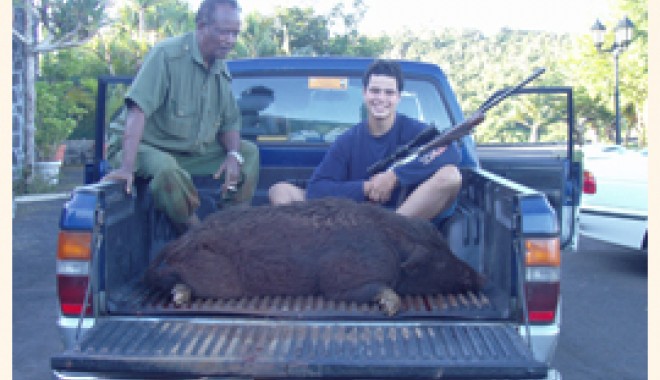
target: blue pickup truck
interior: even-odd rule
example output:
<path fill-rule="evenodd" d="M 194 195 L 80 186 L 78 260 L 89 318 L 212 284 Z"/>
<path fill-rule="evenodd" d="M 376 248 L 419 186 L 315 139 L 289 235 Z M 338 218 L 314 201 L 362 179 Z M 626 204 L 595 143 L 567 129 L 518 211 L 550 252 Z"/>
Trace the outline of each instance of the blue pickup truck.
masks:
<path fill-rule="evenodd" d="M 145 179 L 138 178 L 129 196 L 118 183 L 97 183 L 107 169 L 102 141 L 121 105 L 121 96 L 132 78 L 103 77 L 99 78 L 96 159 L 86 167 L 86 184 L 76 189 L 62 210 L 57 258 L 57 286 L 60 308 L 58 323 L 66 350 L 51 358 L 52 373 L 56 379 L 182 379 L 329 378 L 561 379 L 551 364 L 559 336 L 561 313 L 560 272 L 561 250 L 574 242 L 574 217 L 580 190 L 580 168 L 572 159 L 572 100 L 570 88 L 540 88 L 521 91 L 567 95 L 566 143 L 534 147 L 476 146 L 470 135 L 459 140 L 465 157 L 461 169 L 464 179 L 455 213 L 438 227 L 448 240 L 454 253 L 486 277 L 488 285 L 480 292 L 404 297 L 402 311 L 394 317 L 385 317 L 375 306 L 333 302 L 317 296 L 226 299 L 194 299 L 190 304 L 174 305 L 171 295 L 150 287 L 142 280 L 145 269 L 164 244 L 177 236 L 166 217 L 154 209 Z M 242 113 L 242 136 L 258 144 L 262 160 L 255 206 L 266 203 L 268 187 L 281 180 L 304 184 L 334 138 L 363 117 L 361 76 L 371 59 L 319 58 L 263 58 L 229 61 L 233 90 Z M 437 65 L 401 61 L 406 83 L 399 111 L 445 130 L 465 118 L 445 74 Z M 219 183 L 210 178 L 194 178 L 202 199 L 201 216 L 221 209 Z"/>

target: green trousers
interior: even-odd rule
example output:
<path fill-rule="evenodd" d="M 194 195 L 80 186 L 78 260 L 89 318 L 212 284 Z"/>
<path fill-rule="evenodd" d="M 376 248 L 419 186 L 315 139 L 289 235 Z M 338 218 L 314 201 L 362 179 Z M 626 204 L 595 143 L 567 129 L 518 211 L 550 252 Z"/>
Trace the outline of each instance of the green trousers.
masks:
<path fill-rule="evenodd" d="M 144 144 L 140 144 L 137 155 L 136 166 L 136 175 L 151 179 L 149 186 L 154 198 L 155 206 L 162 211 L 175 223 L 186 223 L 200 205 L 199 196 L 190 176 L 201 175 L 214 175 L 226 158 L 226 152 L 221 146 L 217 145 L 203 154 L 178 154 L 164 151 Z M 259 152 L 257 146 L 249 141 L 241 140 L 240 153 L 244 158 L 244 162 L 241 166 L 242 178 L 237 191 L 233 193 L 228 201 L 231 205 L 247 204 L 251 203 L 257 185 L 259 169 Z"/>

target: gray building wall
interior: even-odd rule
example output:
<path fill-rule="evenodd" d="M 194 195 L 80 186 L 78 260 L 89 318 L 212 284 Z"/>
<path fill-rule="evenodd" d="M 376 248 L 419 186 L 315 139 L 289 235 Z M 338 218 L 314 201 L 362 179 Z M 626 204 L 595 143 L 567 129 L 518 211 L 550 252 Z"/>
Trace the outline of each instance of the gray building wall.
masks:
<path fill-rule="evenodd" d="M 25 106 L 26 100 L 25 91 L 26 85 L 25 78 L 26 56 L 26 48 L 24 43 L 14 36 L 12 39 L 12 55 L 13 59 L 12 80 L 12 158 L 13 180 L 21 177 L 25 153 L 24 129 L 25 131 Z M 13 7 L 13 26 L 19 33 L 24 34 L 25 30 L 25 13 L 23 8 L 19 8 Z"/>

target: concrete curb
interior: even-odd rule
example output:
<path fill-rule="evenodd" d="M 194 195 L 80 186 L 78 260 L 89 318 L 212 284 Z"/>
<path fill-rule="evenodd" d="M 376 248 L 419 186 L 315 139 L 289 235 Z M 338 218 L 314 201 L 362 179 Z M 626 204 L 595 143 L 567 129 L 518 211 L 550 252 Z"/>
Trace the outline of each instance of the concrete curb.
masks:
<path fill-rule="evenodd" d="M 59 200 L 66 199 L 70 197 L 71 193 L 63 193 L 41 194 L 33 194 L 14 197 L 12 199 L 12 219 L 14 219 L 16 214 L 16 209 L 18 204 L 22 204 L 34 202 L 45 201 Z"/>
<path fill-rule="evenodd" d="M 25 203 L 41 201 L 47 201 L 63 199 L 70 197 L 71 193 L 67 192 L 65 193 L 60 193 L 38 194 L 33 194 L 14 197 L 14 202 L 19 203 Z"/>

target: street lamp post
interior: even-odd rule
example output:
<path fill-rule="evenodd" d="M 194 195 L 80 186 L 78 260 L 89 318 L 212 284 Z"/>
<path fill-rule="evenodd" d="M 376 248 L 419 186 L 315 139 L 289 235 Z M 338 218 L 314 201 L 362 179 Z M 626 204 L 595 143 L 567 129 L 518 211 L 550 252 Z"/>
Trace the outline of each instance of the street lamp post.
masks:
<path fill-rule="evenodd" d="M 621 145 L 621 123 L 619 97 L 619 55 L 625 50 L 632 40 L 633 28 L 635 27 L 626 15 L 622 20 L 620 20 L 615 28 L 615 40 L 611 47 L 603 50 L 604 36 L 606 29 L 604 25 L 597 19 L 591 29 L 596 49 L 600 52 L 608 53 L 612 53 L 614 58 L 615 82 L 615 91 L 614 95 L 615 101 L 615 122 L 616 144 Z"/>

